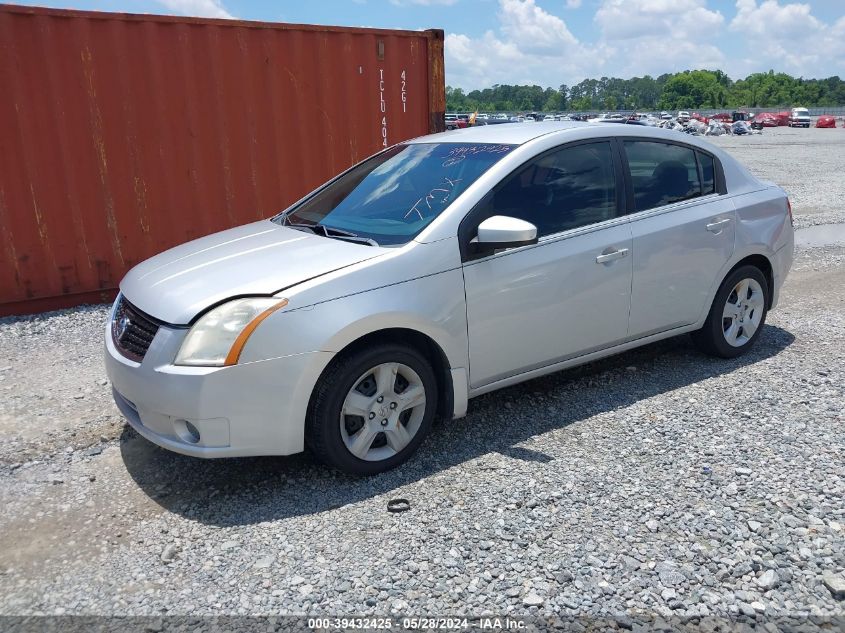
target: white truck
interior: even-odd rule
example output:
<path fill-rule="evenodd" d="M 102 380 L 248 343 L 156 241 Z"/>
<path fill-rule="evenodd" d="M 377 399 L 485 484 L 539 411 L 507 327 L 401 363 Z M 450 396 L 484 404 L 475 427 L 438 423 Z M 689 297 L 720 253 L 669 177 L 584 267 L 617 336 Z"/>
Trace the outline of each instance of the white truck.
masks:
<path fill-rule="evenodd" d="M 788 127 L 800 127 L 809 128 L 811 123 L 810 115 L 807 108 L 798 107 L 793 109 L 792 107 L 788 121 Z"/>

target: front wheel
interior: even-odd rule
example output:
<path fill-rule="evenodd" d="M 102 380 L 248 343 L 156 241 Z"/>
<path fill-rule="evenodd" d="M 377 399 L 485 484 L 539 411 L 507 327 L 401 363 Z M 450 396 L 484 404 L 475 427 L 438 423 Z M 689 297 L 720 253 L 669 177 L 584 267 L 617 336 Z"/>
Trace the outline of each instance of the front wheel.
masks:
<path fill-rule="evenodd" d="M 758 268 L 749 265 L 740 267 L 729 274 L 720 286 L 703 327 L 692 335 L 698 347 L 707 354 L 724 358 L 733 358 L 742 355 L 751 348 L 759 336 L 765 322 L 769 300 L 769 290 L 766 278 Z"/>
<path fill-rule="evenodd" d="M 321 461 L 350 474 L 363 475 L 375 474 L 395 467 L 407 460 L 417 449 L 430 429 L 437 407 L 437 382 L 433 370 L 425 357 L 412 348 L 394 344 L 384 344 L 343 356 L 334 361 L 320 378 L 313 395 L 306 422 L 306 439 L 310 448 Z"/>

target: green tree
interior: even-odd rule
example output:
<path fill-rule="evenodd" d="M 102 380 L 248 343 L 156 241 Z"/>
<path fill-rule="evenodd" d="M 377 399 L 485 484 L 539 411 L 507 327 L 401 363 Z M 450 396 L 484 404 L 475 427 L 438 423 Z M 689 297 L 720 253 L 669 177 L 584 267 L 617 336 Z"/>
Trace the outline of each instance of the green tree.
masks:
<path fill-rule="evenodd" d="M 783 108 L 798 105 L 807 107 L 845 105 L 845 82 L 838 76 L 821 79 L 805 79 L 771 71 L 753 74 L 734 82 L 721 70 L 689 70 L 678 73 L 620 79 L 612 77 L 588 78 L 572 86 L 562 85 L 556 90 L 539 86 L 497 84 L 490 87 L 465 93 L 462 89 L 448 86 L 446 90 L 447 110 L 452 111 L 556 111 L 568 109 L 572 111 L 681 109 L 753 107 Z"/>

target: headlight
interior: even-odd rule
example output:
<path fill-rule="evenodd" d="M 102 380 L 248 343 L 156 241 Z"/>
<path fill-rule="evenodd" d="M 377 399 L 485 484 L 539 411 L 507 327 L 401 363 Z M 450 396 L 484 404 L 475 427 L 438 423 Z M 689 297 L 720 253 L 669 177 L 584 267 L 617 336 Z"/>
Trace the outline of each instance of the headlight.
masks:
<path fill-rule="evenodd" d="M 287 298 L 254 298 L 236 299 L 215 308 L 200 318 L 192 327 L 182 344 L 175 361 L 176 365 L 211 366 L 225 366 L 237 364 L 242 349 L 249 337 L 258 325 L 275 311 L 288 304 Z"/>

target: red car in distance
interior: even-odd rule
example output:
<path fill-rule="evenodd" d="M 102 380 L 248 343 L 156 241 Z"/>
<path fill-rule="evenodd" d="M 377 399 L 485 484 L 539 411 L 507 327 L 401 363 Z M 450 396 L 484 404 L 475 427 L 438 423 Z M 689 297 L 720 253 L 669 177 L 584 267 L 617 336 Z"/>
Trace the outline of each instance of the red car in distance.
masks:
<path fill-rule="evenodd" d="M 758 128 L 763 127 L 778 127 L 779 123 L 778 115 L 774 113 L 767 112 L 763 112 L 757 114 L 754 118 L 754 122 Z"/>

